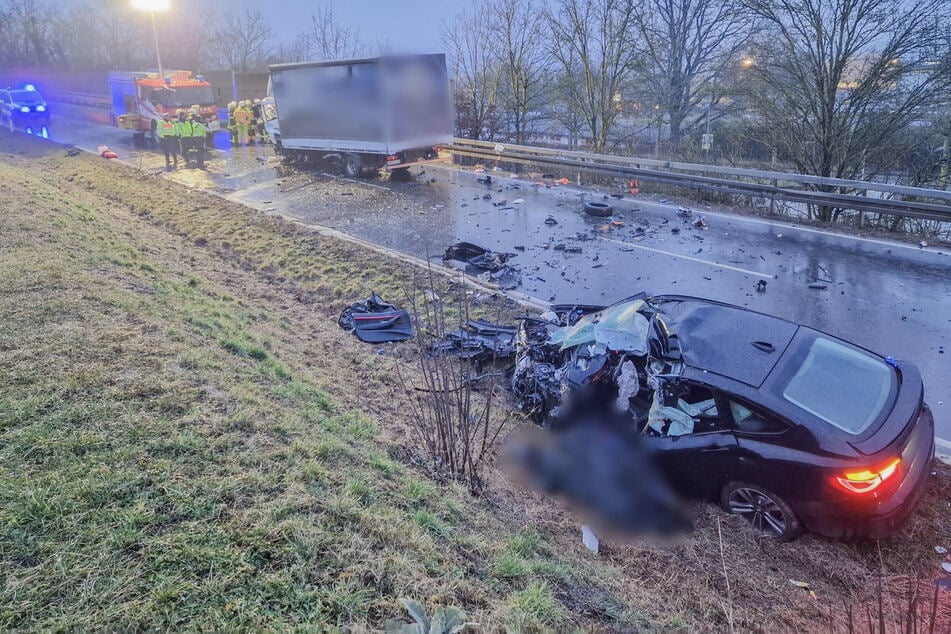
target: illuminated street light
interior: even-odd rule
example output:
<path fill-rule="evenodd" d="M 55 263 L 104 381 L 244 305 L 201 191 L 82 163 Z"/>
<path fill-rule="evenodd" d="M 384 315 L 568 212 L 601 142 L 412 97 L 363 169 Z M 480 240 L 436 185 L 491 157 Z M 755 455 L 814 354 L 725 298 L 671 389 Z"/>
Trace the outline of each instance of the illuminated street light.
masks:
<path fill-rule="evenodd" d="M 158 70 L 160 80 L 164 83 L 165 79 L 160 55 L 155 18 L 155 12 L 168 10 L 170 7 L 170 0 L 131 0 L 131 4 L 134 9 L 150 12 L 157 60 Z"/>
<path fill-rule="evenodd" d="M 752 56 L 747 56 L 742 59 L 740 63 L 743 68 L 747 69 L 752 68 L 755 64 L 755 60 Z"/>

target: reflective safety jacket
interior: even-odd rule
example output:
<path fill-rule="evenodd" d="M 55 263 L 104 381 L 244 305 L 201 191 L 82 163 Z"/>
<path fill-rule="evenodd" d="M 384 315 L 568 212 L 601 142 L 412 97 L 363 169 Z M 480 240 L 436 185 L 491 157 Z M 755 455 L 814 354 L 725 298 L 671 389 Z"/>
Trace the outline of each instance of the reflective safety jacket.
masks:
<path fill-rule="evenodd" d="M 157 127 L 157 134 L 159 138 L 163 138 L 177 136 L 175 128 L 176 128 L 176 123 L 171 121 L 165 121 L 163 120 L 158 122 Z"/>
<path fill-rule="evenodd" d="M 207 133 L 208 129 L 206 125 L 202 121 L 195 119 L 192 120 L 187 123 L 191 126 L 190 132 L 190 136 L 195 137 L 205 137 Z"/>
<path fill-rule="evenodd" d="M 242 126 L 246 126 L 251 124 L 253 120 L 253 114 L 249 108 L 240 107 L 236 109 L 234 114 L 237 125 Z"/>
<path fill-rule="evenodd" d="M 191 125 L 189 121 L 176 120 L 174 124 L 174 132 L 175 136 L 182 138 L 187 138 L 191 137 Z"/>

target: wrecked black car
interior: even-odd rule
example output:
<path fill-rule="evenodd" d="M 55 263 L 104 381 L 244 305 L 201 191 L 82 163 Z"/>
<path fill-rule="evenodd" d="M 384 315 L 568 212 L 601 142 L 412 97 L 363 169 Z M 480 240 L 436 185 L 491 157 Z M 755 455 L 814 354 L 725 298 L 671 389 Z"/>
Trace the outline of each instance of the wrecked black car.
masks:
<path fill-rule="evenodd" d="M 719 501 L 727 511 L 747 519 L 758 532 L 784 540 L 794 539 L 803 529 L 838 538 L 878 538 L 892 534 L 913 510 L 921 494 L 934 454 L 934 421 L 924 400 L 921 376 L 914 366 L 881 356 L 810 328 L 735 306 L 693 297 L 639 295 L 610 306 L 557 306 L 540 317 L 521 320 L 511 384 L 520 408 L 542 426 L 563 430 L 599 410 L 642 440 L 666 478 L 683 494 Z"/>

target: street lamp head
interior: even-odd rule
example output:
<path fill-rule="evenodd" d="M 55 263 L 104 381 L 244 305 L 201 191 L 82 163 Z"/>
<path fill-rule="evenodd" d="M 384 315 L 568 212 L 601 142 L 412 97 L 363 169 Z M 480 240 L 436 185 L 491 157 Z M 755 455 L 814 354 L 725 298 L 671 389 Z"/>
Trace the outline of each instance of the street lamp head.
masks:
<path fill-rule="evenodd" d="M 131 4 L 133 8 L 140 10 L 153 12 L 158 11 L 164 11 L 170 9 L 170 0 L 131 0 Z"/>
<path fill-rule="evenodd" d="M 755 64 L 755 59 L 751 56 L 747 56 L 742 59 L 740 63 L 742 67 L 747 69 L 752 68 Z"/>

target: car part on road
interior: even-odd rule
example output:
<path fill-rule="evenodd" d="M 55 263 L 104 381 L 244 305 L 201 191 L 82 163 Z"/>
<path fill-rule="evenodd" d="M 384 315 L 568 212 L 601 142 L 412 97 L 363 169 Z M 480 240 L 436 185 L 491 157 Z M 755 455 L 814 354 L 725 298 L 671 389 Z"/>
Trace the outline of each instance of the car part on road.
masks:
<path fill-rule="evenodd" d="M 517 287 L 522 282 L 518 269 L 508 264 L 509 259 L 517 254 L 494 252 L 469 242 L 458 242 L 448 247 L 445 251 L 443 257 L 444 261 L 459 263 L 466 272 L 477 276 L 480 281 L 489 284 L 494 284 L 503 290 L 509 290 Z"/>
<path fill-rule="evenodd" d="M 613 213 L 613 206 L 603 202 L 587 201 L 584 204 L 584 210 L 586 214 L 596 217 L 610 217 Z"/>
<path fill-rule="evenodd" d="M 355 334 L 362 341 L 371 343 L 395 342 L 409 340 L 415 334 L 409 313 L 385 301 L 377 293 L 372 293 L 368 299 L 352 304 L 342 312 L 338 320 L 340 327 Z"/>

